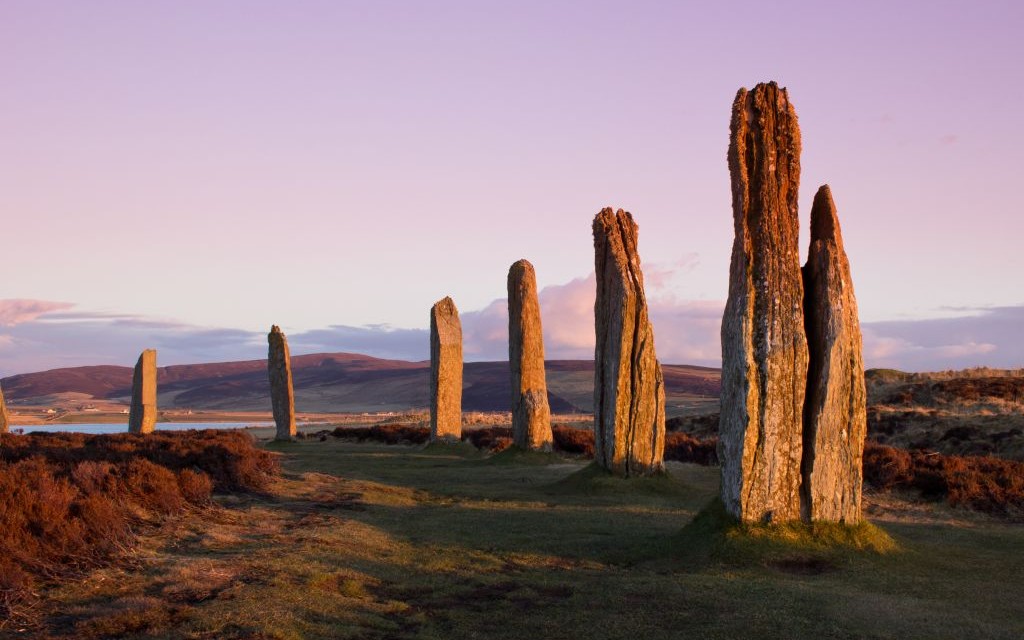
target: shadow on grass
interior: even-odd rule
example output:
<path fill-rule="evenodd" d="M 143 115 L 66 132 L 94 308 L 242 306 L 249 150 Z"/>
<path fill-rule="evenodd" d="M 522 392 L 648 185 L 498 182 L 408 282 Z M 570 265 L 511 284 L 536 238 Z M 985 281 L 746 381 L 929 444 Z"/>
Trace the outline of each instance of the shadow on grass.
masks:
<path fill-rule="evenodd" d="M 523 449 L 513 445 L 484 459 L 484 464 L 495 465 L 509 465 L 540 466 L 556 464 L 563 464 L 573 462 L 573 460 L 554 452 L 546 452 Z"/>
<path fill-rule="evenodd" d="M 418 452 L 423 455 L 469 459 L 477 459 L 483 457 L 484 453 L 470 443 L 463 441 L 452 442 L 438 440 L 440 441 L 430 442 L 423 446 Z"/>
<path fill-rule="evenodd" d="M 625 497 L 630 495 L 666 497 L 692 493 L 692 489 L 668 472 L 664 472 L 649 476 L 626 478 L 616 476 L 595 463 L 591 463 L 582 469 L 548 486 L 546 492 L 551 495 L 620 496 Z"/>

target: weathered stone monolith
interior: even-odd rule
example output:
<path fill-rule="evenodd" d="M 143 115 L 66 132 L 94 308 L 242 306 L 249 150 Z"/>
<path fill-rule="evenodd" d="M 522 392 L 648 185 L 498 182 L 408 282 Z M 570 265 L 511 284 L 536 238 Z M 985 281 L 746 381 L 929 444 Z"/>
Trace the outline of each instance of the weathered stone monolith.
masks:
<path fill-rule="evenodd" d="M 286 337 L 277 325 L 273 325 L 268 336 L 268 370 L 273 414 L 276 427 L 275 440 L 290 440 L 297 434 L 294 405 L 294 396 L 292 372 L 290 362 L 290 353 Z"/>
<path fill-rule="evenodd" d="M 446 297 L 433 305 L 431 310 L 430 327 L 431 361 L 430 384 L 431 418 L 431 441 L 460 442 L 462 433 L 462 417 L 461 413 L 463 380 L 462 331 L 457 308 L 450 297 Z"/>
<path fill-rule="evenodd" d="M 810 355 L 803 428 L 803 515 L 805 519 L 855 524 L 861 520 L 862 456 L 867 426 L 865 381 L 859 318 L 850 269 L 830 188 L 825 184 L 816 193 L 811 214 L 811 240 L 807 263 L 803 269 L 805 296 L 805 323 Z"/>
<path fill-rule="evenodd" d="M 509 319 L 509 357 L 511 374 L 512 416 L 513 441 L 516 446 L 526 449 L 550 452 L 552 445 L 552 433 L 546 383 L 542 329 L 535 272 L 532 264 L 526 260 L 519 260 L 510 267 L 507 280 Z"/>
<path fill-rule="evenodd" d="M 2 391 L 0 388 L 0 433 L 7 433 L 9 430 L 9 416 Z"/>
<path fill-rule="evenodd" d="M 803 315 L 803 285 L 799 261 L 797 200 L 799 183 L 801 142 L 796 114 L 785 90 L 772 83 L 758 85 L 752 90 L 740 89 L 733 104 L 728 160 L 731 176 L 735 236 L 731 260 L 729 293 L 722 323 L 722 378 L 719 456 L 722 462 L 722 498 L 728 512 L 745 521 L 783 522 L 800 519 L 802 420 L 808 361 Z"/>
<path fill-rule="evenodd" d="M 157 418 L 157 379 L 156 350 L 146 349 L 140 356 L 134 370 L 131 405 L 129 415 L 129 433 L 149 434 L 154 430 Z"/>
<path fill-rule="evenodd" d="M 595 459 L 599 465 L 623 477 L 648 475 L 662 470 L 665 434 L 665 392 L 661 366 L 656 358 L 653 331 L 649 320 L 637 245 L 638 228 L 629 212 L 605 208 L 594 219 L 593 228 L 597 290 L 595 309 L 596 346 L 595 355 L 594 412 Z"/>

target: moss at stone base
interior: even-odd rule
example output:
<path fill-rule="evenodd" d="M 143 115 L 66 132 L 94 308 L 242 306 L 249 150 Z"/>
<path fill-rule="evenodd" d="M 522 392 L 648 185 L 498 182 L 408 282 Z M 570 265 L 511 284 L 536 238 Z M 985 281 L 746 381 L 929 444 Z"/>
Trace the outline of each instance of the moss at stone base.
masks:
<path fill-rule="evenodd" d="M 816 572 L 816 568 L 835 568 L 847 559 L 859 554 L 884 554 L 897 552 L 899 547 L 895 540 L 881 528 L 866 521 L 853 525 L 823 522 L 806 523 L 796 522 L 772 524 L 742 523 L 727 513 L 720 499 L 715 498 L 679 534 L 673 555 L 678 559 L 700 565 L 712 562 L 743 565 L 766 564 L 785 570 L 790 566 L 795 573 Z"/>

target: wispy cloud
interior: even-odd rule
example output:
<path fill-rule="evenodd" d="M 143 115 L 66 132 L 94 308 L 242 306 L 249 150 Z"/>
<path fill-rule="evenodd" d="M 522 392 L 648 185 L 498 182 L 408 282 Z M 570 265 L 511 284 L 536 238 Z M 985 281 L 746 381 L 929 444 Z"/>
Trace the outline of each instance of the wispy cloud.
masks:
<path fill-rule="evenodd" d="M 6 327 L 0 337 L 0 376 L 61 367 L 101 364 L 131 365 L 143 348 L 157 348 L 160 365 L 265 358 L 267 341 L 264 332 L 197 326 L 186 323 L 122 314 L 109 314 L 72 310 L 69 303 L 38 301 L 0 301 L 0 317 Z M 1024 343 L 1018 338 L 1024 323 L 1024 305 L 976 309 L 960 309 L 955 317 L 863 323 L 865 362 L 870 367 L 890 367 L 912 370 L 936 370 L 974 366 L 1017 367 L 1024 365 Z M 658 355 L 663 362 L 716 366 L 720 364 L 719 330 L 724 302 L 709 300 L 676 300 L 667 289 L 648 287 L 648 299 Z M 593 275 L 544 288 L 539 292 L 547 358 L 553 359 L 588 359 L 593 357 L 595 279 Z M 397 328 L 386 325 L 354 326 L 338 325 L 288 334 L 293 353 L 352 352 L 390 359 L 423 360 L 429 358 L 428 330 L 419 328 Z M 507 358 L 507 302 L 499 298 L 481 309 L 463 311 L 464 353 L 467 360 L 499 360 Z"/>
<path fill-rule="evenodd" d="M 27 299 L 5 299 L 0 301 L 0 325 L 7 327 L 12 327 L 27 322 L 33 321 L 45 314 L 72 308 L 74 305 L 70 303 Z"/>

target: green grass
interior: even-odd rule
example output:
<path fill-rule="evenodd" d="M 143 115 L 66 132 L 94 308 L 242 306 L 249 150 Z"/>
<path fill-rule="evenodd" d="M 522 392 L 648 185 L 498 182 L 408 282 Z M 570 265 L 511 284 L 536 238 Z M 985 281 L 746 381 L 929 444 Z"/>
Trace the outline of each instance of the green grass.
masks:
<path fill-rule="evenodd" d="M 935 517 L 890 515 L 886 521 L 855 527 L 745 527 L 729 520 L 715 502 L 719 470 L 670 462 L 664 476 L 623 481 L 577 459 L 504 453 L 483 459 L 460 450 L 328 441 L 277 443 L 287 474 L 267 495 L 242 495 L 223 498 L 222 508 L 184 520 L 148 540 L 133 567 L 106 570 L 52 592 L 50 630 L 81 638 L 98 629 L 126 637 L 231 638 L 259 632 L 270 638 L 1005 638 L 1024 638 L 1024 609 L 1018 592 L 1024 576 L 1024 528 L 979 517 L 939 511 Z"/>

